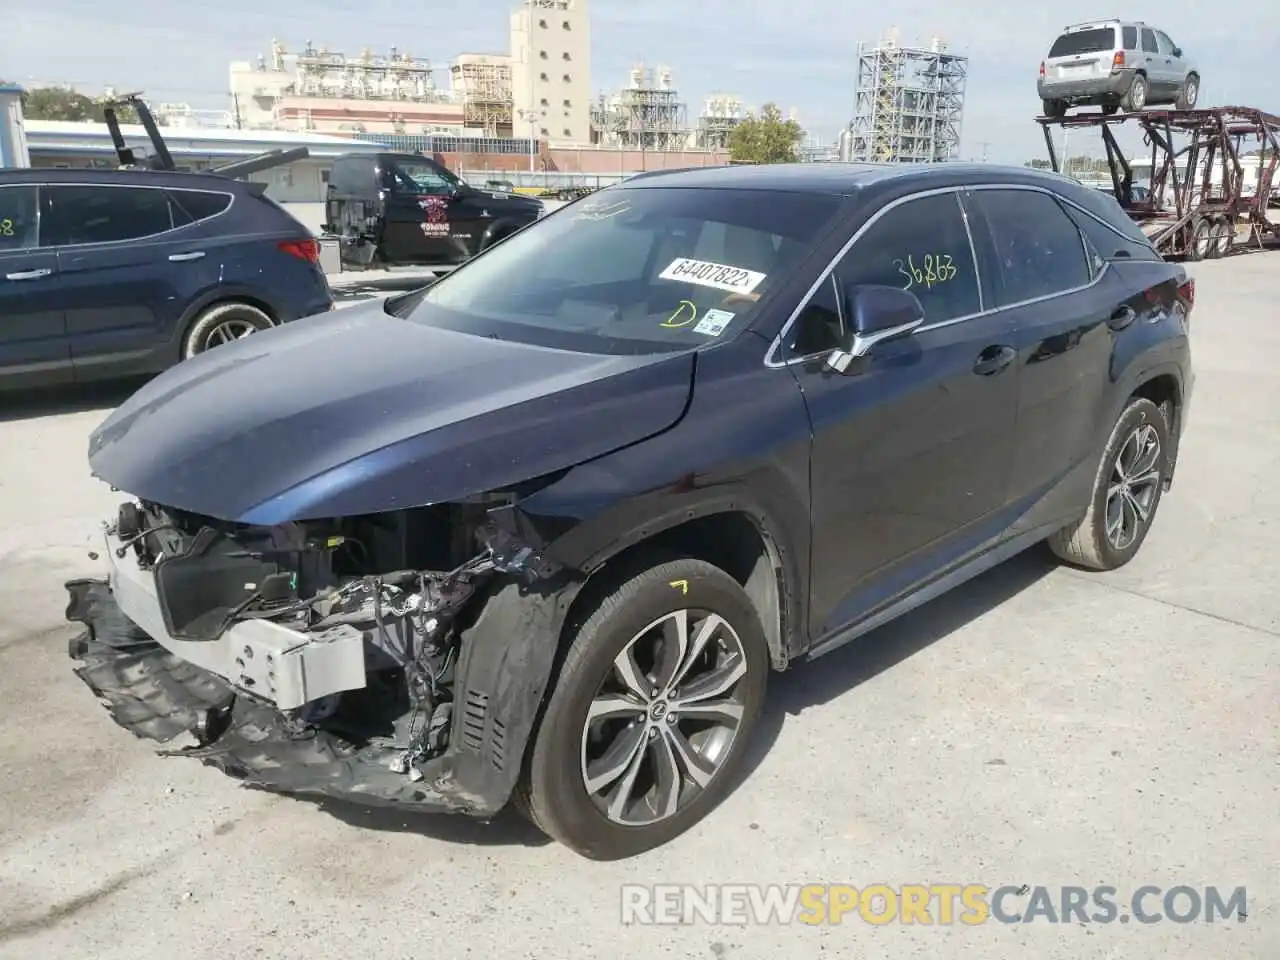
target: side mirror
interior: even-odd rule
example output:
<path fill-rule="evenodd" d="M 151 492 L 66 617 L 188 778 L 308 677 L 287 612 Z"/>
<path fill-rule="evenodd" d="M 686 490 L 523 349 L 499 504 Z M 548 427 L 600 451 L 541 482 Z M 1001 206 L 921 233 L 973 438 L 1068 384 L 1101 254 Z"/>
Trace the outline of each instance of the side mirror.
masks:
<path fill-rule="evenodd" d="M 896 287 L 876 285 L 849 285 L 843 292 L 845 315 L 851 326 L 844 343 L 827 358 L 828 369 L 845 374 L 853 360 L 866 356 L 877 344 L 908 336 L 924 323 L 924 308 L 913 293 Z"/>
<path fill-rule="evenodd" d="M 1182 58 L 1183 52 L 1181 48 L 1175 45 L 1172 50 L 1172 55 L 1176 58 Z"/>

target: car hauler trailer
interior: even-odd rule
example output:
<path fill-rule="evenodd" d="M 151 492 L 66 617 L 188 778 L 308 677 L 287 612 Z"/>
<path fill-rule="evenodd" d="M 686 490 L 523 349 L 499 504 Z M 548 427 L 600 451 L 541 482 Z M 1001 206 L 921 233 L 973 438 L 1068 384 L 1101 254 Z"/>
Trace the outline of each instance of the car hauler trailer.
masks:
<path fill-rule="evenodd" d="M 1062 173 L 1051 128 L 1099 127 L 1105 149 L 1114 195 L 1162 254 L 1198 260 L 1223 257 L 1238 247 L 1263 245 L 1266 240 L 1280 238 L 1280 225 L 1269 218 L 1268 211 L 1277 205 L 1277 165 L 1280 160 L 1280 118 L 1253 108 L 1233 106 L 1190 110 L 1157 110 L 1110 116 L 1096 114 L 1039 118 L 1053 171 Z M 1134 195 L 1134 167 L 1119 146 L 1113 127 L 1134 122 L 1142 128 L 1144 144 L 1150 148 L 1150 174 L 1148 188 L 1141 200 Z"/>

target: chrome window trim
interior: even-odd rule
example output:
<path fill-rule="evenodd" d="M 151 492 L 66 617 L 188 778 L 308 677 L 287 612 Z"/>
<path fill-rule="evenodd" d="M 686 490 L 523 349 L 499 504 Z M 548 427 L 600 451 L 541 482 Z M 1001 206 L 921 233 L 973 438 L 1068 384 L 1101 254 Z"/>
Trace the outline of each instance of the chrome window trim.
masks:
<path fill-rule="evenodd" d="M 74 250 L 89 249 L 161 238 L 196 225 L 207 223 L 228 213 L 236 201 L 234 192 L 203 187 L 167 186 L 152 184 L 133 184 L 107 183 L 99 181 L 79 182 L 42 182 L 38 184 L 41 190 L 64 187 L 88 187 L 114 189 L 129 189 L 200 192 L 229 197 L 230 201 L 224 209 L 216 214 L 156 233 L 121 240 L 103 241 L 88 243 L 44 246 L 39 249 L 54 250 Z M 42 201 L 39 205 L 41 217 L 43 210 Z"/>
<path fill-rule="evenodd" d="M 772 341 L 764 359 L 764 366 L 771 368 L 781 368 L 827 357 L 831 348 L 786 360 L 778 360 L 775 355 L 783 349 L 783 340 L 823 283 L 831 277 L 835 268 L 851 248 L 882 216 L 912 200 L 949 193 L 958 194 L 967 191 L 994 190 L 1021 190 L 1046 194 L 1052 199 L 1066 202 L 1125 239 L 1129 239 L 1109 224 L 1068 199 L 1044 187 L 1027 184 L 988 183 L 984 184 L 950 186 L 922 191 L 894 200 L 880 209 L 847 240 L 803 297 L 782 328 Z M 978 280 L 980 311 L 924 325 L 915 330 L 918 334 L 955 325 L 960 323 L 1087 290 L 1097 285 L 1111 268 L 1111 260 L 1105 260 L 1103 266 L 1088 283 L 1049 294 L 1004 305 L 985 308 L 982 298 L 982 278 L 977 266 L 977 258 L 966 208 L 957 196 L 969 241 Z"/>

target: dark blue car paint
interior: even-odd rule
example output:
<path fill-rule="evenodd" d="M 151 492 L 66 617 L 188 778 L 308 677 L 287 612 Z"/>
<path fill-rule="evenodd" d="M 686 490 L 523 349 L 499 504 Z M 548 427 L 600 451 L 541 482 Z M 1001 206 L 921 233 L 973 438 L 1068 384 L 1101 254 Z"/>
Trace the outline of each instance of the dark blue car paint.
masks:
<path fill-rule="evenodd" d="M 0 252 L 0 311 L 9 333 L 0 330 L 0 389 L 50 385 L 159 372 L 179 362 L 185 337 L 198 314 L 214 304 L 239 301 L 258 307 L 276 324 L 331 310 L 333 299 L 325 276 L 317 265 L 279 249 L 279 242 L 311 238 L 310 232 L 294 218 L 242 182 L 210 175 L 145 171 L 25 170 L 3 172 L 0 184 L 109 184 L 184 190 L 204 190 L 233 194 L 231 206 L 223 213 L 152 237 L 133 241 Z M 5 280 L 7 273 L 44 266 L 54 270 L 47 278 L 17 282 Z"/>
<path fill-rule="evenodd" d="M 994 182 L 1048 187 L 1091 210 L 1089 191 L 1054 176 L 982 166 L 945 165 L 920 171 L 833 167 L 827 170 L 780 167 L 684 172 L 637 178 L 614 189 L 645 189 L 645 185 L 825 190 L 850 196 L 843 226 L 761 312 L 753 329 L 693 354 L 602 358 L 449 333 L 382 317 L 371 307 L 269 333 L 185 364 L 150 385 L 108 419 L 92 440 L 94 473 L 133 495 L 211 515 L 257 523 L 399 508 L 482 493 L 528 478 L 551 478 L 518 507 L 549 538 L 548 553 L 588 572 L 626 547 L 693 518 L 721 512 L 744 512 L 774 545 L 785 612 L 778 661 L 845 639 L 945 582 L 950 584 L 1083 514 L 1102 443 L 1126 397 L 1154 375 L 1171 375 L 1182 407 L 1192 383 L 1185 323 L 1179 314 L 1144 297 L 1144 290 L 1185 280 L 1181 267 L 1161 262 L 1114 262 L 1070 303 L 999 311 L 882 346 L 865 372 L 839 377 L 815 362 L 766 367 L 771 341 L 845 238 L 885 203 L 920 190 Z M 1017 360 L 997 377 L 974 376 L 971 364 L 984 345 L 1008 343 Z M 1128 304 L 1136 319 L 1118 327 L 1111 317 Z"/>
<path fill-rule="evenodd" d="M 292 519 L 361 514 L 456 499 L 588 460 L 666 429 L 683 415 L 690 392 L 693 356 L 596 356 L 475 337 L 388 317 L 375 302 L 262 333 L 195 357 L 139 390 L 94 434 L 91 457 L 95 472 L 138 497 L 225 519 L 269 525 Z M 251 472 L 241 471 L 247 457 L 256 465 Z"/>

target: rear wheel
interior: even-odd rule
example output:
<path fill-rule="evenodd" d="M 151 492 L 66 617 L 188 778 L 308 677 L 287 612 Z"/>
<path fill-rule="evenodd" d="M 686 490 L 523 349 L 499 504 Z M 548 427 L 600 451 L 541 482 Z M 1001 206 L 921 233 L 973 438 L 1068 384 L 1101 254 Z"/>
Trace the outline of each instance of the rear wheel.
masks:
<path fill-rule="evenodd" d="M 1136 397 L 1131 399 L 1116 423 L 1103 451 L 1087 512 L 1080 520 L 1053 534 L 1047 542 L 1055 556 L 1071 564 L 1100 571 L 1115 569 L 1128 563 L 1138 551 L 1153 523 L 1162 495 L 1172 453 L 1168 421 L 1159 407 L 1145 398 Z"/>
<path fill-rule="evenodd" d="M 1067 101 L 1055 99 L 1046 99 L 1042 101 L 1044 115 L 1053 118 L 1060 118 L 1066 115 L 1068 107 Z"/>
<path fill-rule="evenodd" d="M 1214 252 L 1215 242 L 1213 227 L 1209 220 L 1201 218 L 1190 223 L 1185 252 L 1189 259 L 1195 261 L 1200 261 L 1212 258 Z"/>
<path fill-rule="evenodd" d="M 1122 100 L 1122 105 L 1126 112 L 1137 112 L 1143 110 L 1147 104 L 1149 91 L 1148 79 L 1141 74 L 1135 74 L 1128 90 Z"/>
<path fill-rule="evenodd" d="M 214 305 L 199 315 L 192 325 L 184 341 L 182 359 L 185 360 L 213 348 L 273 327 L 272 321 L 262 310 L 249 304 L 236 302 Z"/>
<path fill-rule="evenodd" d="M 543 831 L 585 857 L 602 860 L 630 857 L 668 842 L 698 822 L 729 792 L 743 767 L 746 750 L 763 702 L 770 659 L 758 613 L 738 583 L 718 568 L 701 560 L 682 559 L 661 563 L 630 577 L 600 602 L 576 630 L 533 743 L 517 804 Z"/>
<path fill-rule="evenodd" d="M 1235 238 L 1235 227 L 1232 218 L 1224 218 L 1214 225 L 1212 233 L 1213 243 L 1213 258 L 1226 257 L 1232 250 Z"/>

